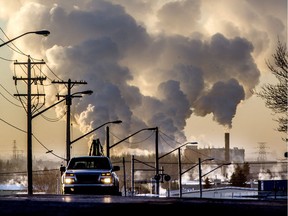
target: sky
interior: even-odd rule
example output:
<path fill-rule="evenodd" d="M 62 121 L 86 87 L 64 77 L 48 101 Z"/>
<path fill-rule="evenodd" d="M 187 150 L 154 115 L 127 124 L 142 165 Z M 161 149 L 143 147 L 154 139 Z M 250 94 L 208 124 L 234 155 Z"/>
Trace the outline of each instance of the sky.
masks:
<path fill-rule="evenodd" d="M 50 106 L 59 101 L 56 95 L 64 95 L 68 92 L 66 86 L 52 81 L 83 81 L 87 84 L 74 84 L 71 93 L 92 90 L 94 94 L 72 99 L 71 112 L 71 141 L 108 121 L 123 120 L 121 125 L 109 124 L 111 144 L 116 142 L 143 128 L 158 127 L 160 132 L 160 150 L 164 153 L 172 150 L 184 143 L 198 141 L 198 148 L 224 148 L 224 133 L 230 132 L 230 147 L 245 149 L 245 160 L 257 160 L 260 151 L 269 160 L 283 160 L 287 145 L 283 140 L 285 134 L 276 131 L 277 126 L 276 117 L 265 105 L 264 101 L 252 93 L 260 90 L 264 83 L 278 83 L 267 67 L 266 60 L 271 61 L 279 40 L 286 43 L 287 39 L 287 0 L 281 0 L 144 0 L 57 0 L 20 0 L 16 1 L 0 0 L 0 37 L 3 42 L 27 32 L 45 29 L 51 31 L 48 37 L 32 34 L 26 35 L 0 49 L 1 86 L 0 95 L 1 106 L 0 117 L 1 122 L 0 141 L 1 157 L 12 155 L 13 145 L 16 153 L 26 155 L 27 131 L 27 119 L 25 109 L 25 98 L 14 97 L 13 94 L 25 94 L 27 86 L 24 81 L 14 79 L 28 76 L 26 64 L 14 64 L 26 62 L 29 55 L 34 63 L 44 60 L 46 65 L 34 65 L 31 72 L 34 77 L 48 77 L 43 83 L 34 83 L 32 92 L 46 95 L 33 100 L 35 112 Z M 33 119 L 33 157 L 54 159 L 65 158 L 66 144 L 66 106 L 63 102 Z M 129 139 L 130 143 L 124 143 L 113 149 L 113 154 L 127 153 L 140 154 L 154 153 L 154 140 L 143 142 L 152 131 L 144 131 Z M 99 138 L 103 145 L 105 141 L 105 126 L 72 145 L 72 155 L 86 154 L 93 139 Z M 47 150 L 53 150 L 53 154 L 48 154 Z"/>

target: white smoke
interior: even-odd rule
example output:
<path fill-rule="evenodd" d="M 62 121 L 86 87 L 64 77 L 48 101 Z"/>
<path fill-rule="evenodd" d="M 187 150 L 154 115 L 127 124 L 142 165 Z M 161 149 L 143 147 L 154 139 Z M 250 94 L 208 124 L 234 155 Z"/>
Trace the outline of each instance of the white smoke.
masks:
<path fill-rule="evenodd" d="M 260 73 L 257 63 L 262 56 L 273 49 L 267 44 L 276 42 L 275 33 L 283 38 L 285 24 L 280 21 L 286 14 L 278 13 L 277 3 L 273 3 L 273 9 L 267 6 L 269 1 L 171 1 L 126 1 L 82 0 L 64 1 L 24 0 L 7 4 L 0 0 L 0 8 L 6 8 L 3 18 L 9 19 L 8 34 L 12 37 L 31 30 L 48 29 L 52 34 L 43 40 L 27 37 L 22 39 L 21 50 L 36 58 L 43 59 L 62 80 L 85 80 L 89 85 L 72 87 L 74 92 L 90 89 L 94 92 L 91 96 L 86 96 L 78 100 L 73 100 L 74 119 L 84 133 L 105 122 L 119 119 L 123 121 L 123 128 L 114 133 L 122 138 L 142 128 L 157 126 L 162 132 L 182 143 L 186 141 L 184 130 L 187 120 L 192 114 L 202 116 L 213 114 L 214 120 L 225 127 L 231 128 L 238 104 L 251 96 L 251 92 L 259 82 Z M 55 86 L 46 89 L 51 102 L 58 92 L 65 94 L 65 88 L 61 87 L 56 91 Z M 268 10 L 273 10 L 266 16 L 262 15 Z M 143 148 L 154 149 L 152 144 Z M 102 140 L 105 135 L 98 134 Z M 284 0 L 277 0 L 282 4 Z M 21 57 L 15 54 L 16 59 Z M 61 113 L 64 109 L 58 108 Z"/>
<path fill-rule="evenodd" d="M 27 187 L 27 177 L 25 176 L 15 176 L 17 177 L 13 177 L 13 179 L 6 180 L 3 184 L 8 186 L 6 187 L 11 186 L 9 187 L 14 186 L 15 188 L 22 189 Z"/>
<path fill-rule="evenodd" d="M 287 177 L 287 173 L 283 173 L 282 170 L 283 170 L 283 166 L 280 162 L 279 164 L 277 164 L 268 169 L 262 168 L 261 168 L 259 173 L 258 175 L 258 179 L 261 180 L 277 180 L 286 179 Z"/>

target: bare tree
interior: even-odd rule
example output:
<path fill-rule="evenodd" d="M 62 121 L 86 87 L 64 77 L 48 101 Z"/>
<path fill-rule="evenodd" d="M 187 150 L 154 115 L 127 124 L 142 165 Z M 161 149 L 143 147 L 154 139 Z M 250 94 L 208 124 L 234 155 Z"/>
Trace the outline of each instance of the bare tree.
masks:
<path fill-rule="evenodd" d="M 274 62 L 266 61 L 267 66 L 272 73 L 278 79 L 278 83 L 274 84 L 265 84 L 261 87 L 261 91 L 255 94 L 265 100 L 265 106 L 272 110 L 274 114 L 278 116 L 276 120 L 278 122 L 278 126 L 277 131 L 287 133 L 287 115 L 288 101 L 287 97 L 288 89 L 288 56 L 286 44 L 281 43 L 278 39 L 276 51 L 272 56 Z M 284 140 L 288 140 L 287 136 Z"/>

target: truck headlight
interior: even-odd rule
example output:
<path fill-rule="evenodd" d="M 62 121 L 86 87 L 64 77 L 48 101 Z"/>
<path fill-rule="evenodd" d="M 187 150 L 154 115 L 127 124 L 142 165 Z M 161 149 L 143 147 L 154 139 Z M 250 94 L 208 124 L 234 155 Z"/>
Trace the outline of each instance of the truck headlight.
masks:
<path fill-rule="evenodd" d="M 110 177 L 103 177 L 105 178 L 101 178 L 101 182 L 104 184 L 111 184 L 112 182 L 112 178 Z"/>
<path fill-rule="evenodd" d="M 102 173 L 101 176 L 101 183 L 106 184 L 111 184 L 113 181 L 111 174 L 112 173 Z"/>
<path fill-rule="evenodd" d="M 75 181 L 75 179 L 73 178 L 65 178 L 64 181 L 65 184 L 73 184 Z"/>
<path fill-rule="evenodd" d="M 76 181 L 75 176 L 73 173 L 66 173 L 64 179 L 64 183 L 67 184 L 72 184 Z"/>

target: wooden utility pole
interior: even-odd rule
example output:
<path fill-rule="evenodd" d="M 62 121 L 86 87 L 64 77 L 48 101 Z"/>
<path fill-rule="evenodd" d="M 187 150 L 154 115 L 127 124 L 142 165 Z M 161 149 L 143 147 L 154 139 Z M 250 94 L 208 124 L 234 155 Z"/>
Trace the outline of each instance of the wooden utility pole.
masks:
<path fill-rule="evenodd" d="M 31 77 L 31 69 L 32 65 L 41 64 L 45 64 L 45 62 L 31 62 L 31 59 L 29 55 L 28 58 L 28 62 L 17 62 L 13 64 L 20 65 L 27 65 L 27 78 L 19 77 L 21 78 L 13 77 L 13 81 L 14 79 L 16 84 L 17 80 L 22 80 L 26 82 L 27 82 L 27 94 L 14 94 L 14 96 L 22 96 L 27 97 L 27 107 L 25 108 L 27 113 L 27 169 L 28 189 L 28 193 L 29 195 L 33 194 L 33 187 L 32 170 L 33 172 L 32 165 L 32 98 L 41 96 L 45 96 L 45 94 L 32 94 L 31 84 L 33 83 L 37 83 L 37 81 L 41 81 L 39 82 L 42 83 L 42 81 L 46 79 L 46 77 Z"/>
<path fill-rule="evenodd" d="M 71 94 L 71 90 L 74 85 L 77 84 L 87 84 L 87 82 L 83 81 L 73 81 L 72 83 L 71 79 L 68 79 L 68 81 L 52 81 L 52 83 L 63 84 L 67 85 L 67 95 L 58 95 L 58 97 L 65 97 L 66 99 L 67 112 L 66 115 L 66 162 L 68 163 L 70 159 L 71 138 L 70 131 L 71 119 L 70 114 L 71 116 L 71 112 L 72 98 L 75 97 L 83 97 L 80 95 L 75 95 Z"/>

